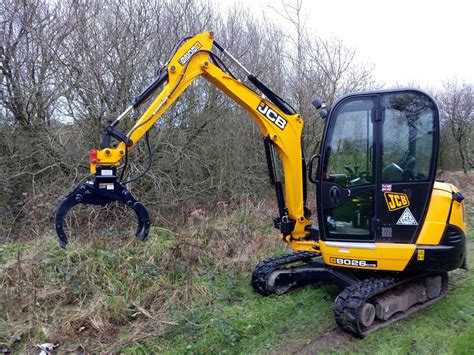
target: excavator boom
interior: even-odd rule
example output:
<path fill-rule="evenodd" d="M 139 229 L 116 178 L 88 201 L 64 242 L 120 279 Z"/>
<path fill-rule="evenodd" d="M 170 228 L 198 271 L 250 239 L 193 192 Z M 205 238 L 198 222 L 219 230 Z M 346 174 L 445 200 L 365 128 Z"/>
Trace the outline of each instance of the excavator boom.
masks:
<path fill-rule="evenodd" d="M 88 204 L 105 205 L 113 201 L 117 201 L 134 209 L 139 219 L 139 225 L 136 235 L 141 240 L 146 240 L 149 230 L 150 223 L 147 211 L 141 203 L 137 202 L 117 175 L 117 169 L 121 162 L 145 134 L 151 129 L 154 124 L 196 78 L 201 76 L 213 84 L 249 113 L 262 132 L 270 178 L 277 197 L 279 215 L 275 220 L 275 227 L 281 231 L 281 238 L 290 244 L 299 243 L 299 250 L 318 251 L 318 243 L 313 240 L 307 240 L 311 233 L 306 230 L 311 224 L 309 211 L 305 206 L 306 167 L 301 146 L 301 139 L 304 123 L 302 117 L 284 100 L 276 94 L 244 67 L 225 49 L 215 41 L 213 32 L 205 32 L 192 37 L 188 37 L 181 41 L 167 64 L 160 69 L 156 78 L 144 91 L 134 98 L 131 105 L 110 125 L 106 127 L 99 150 L 92 150 L 90 154 L 90 170 L 94 179 L 75 188 L 59 206 L 56 218 L 56 230 L 62 247 L 65 247 L 68 241 L 63 226 L 66 213 L 77 204 Z M 127 134 L 120 132 L 116 127 L 120 120 L 142 104 L 160 88 L 161 89 L 153 101 Z M 212 51 L 213 47 L 226 56 L 247 75 L 247 79 L 261 92 L 260 94 L 235 77 L 227 68 L 220 57 Z M 278 178 L 274 161 L 275 151 L 280 155 L 285 179 L 284 185 Z M 114 146 L 112 140 L 118 141 L 118 145 Z"/>

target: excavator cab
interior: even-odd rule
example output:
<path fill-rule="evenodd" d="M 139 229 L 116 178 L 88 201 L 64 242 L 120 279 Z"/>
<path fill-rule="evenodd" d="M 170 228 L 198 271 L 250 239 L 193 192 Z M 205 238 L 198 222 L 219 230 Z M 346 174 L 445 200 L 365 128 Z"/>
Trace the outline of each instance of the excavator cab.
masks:
<path fill-rule="evenodd" d="M 263 295 L 277 294 L 321 280 L 338 284 L 344 289 L 336 298 L 334 308 L 336 322 L 344 330 L 358 337 L 362 337 L 433 303 L 445 296 L 448 288 L 448 272 L 466 265 L 465 242 L 465 225 L 462 212 L 464 196 L 453 185 L 435 181 L 439 141 L 439 113 L 434 100 L 424 92 L 415 89 L 385 90 L 348 94 L 335 102 L 327 114 L 321 147 L 320 153 L 310 160 L 309 179 L 316 184 L 318 231 L 310 227 L 312 241 L 317 240 L 321 258 L 315 257 L 306 247 L 308 240 L 295 241 L 297 253 L 262 261 L 255 269 L 252 276 L 253 288 Z M 316 177 L 312 172 L 312 162 L 319 157 Z M 321 100 L 315 100 L 314 105 L 319 108 Z"/>
<path fill-rule="evenodd" d="M 421 91 L 411 90 L 393 90 L 351 94 L 341 98 L 332 106 L 326 123 L 318 170 L 317 201 L 321 240 L 332 241 L 410 243 L 414 242 L 426 213 L 435 178 L 438 151 L 439 133 L 439 116 L 436 104 L 431 97 Z"/>

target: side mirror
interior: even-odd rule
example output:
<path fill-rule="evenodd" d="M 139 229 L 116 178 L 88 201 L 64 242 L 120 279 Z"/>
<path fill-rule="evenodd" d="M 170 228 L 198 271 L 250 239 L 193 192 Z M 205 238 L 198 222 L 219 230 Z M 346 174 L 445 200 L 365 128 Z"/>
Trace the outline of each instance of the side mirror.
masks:
<path fill-rule="evenodd" d="M 322 108 L 325 108 L 326 106 L 325 101 L 320 98 L 317 98 L 312 101 L 313 107 L 314 105 L 317 110 L 318 110 Z"/>
<path fill-rule="evenodd" d="M 328 114 L 328 110 L 324 109 L 322 109 L 322 111 L 321 109 L 319 113 L 321 118 L 321 119 L 325 120 L 327 118 Z"/>
<path fill-rule="evenodd" d="M 313 106 L 319 111 L 320 116 L 323 120 L 327 117 L 328 113 L 328 111 L 324 108 L 326 108 L 326 104 L 325 101 L 320 98 L 317 98 L 312 101 Z"/>

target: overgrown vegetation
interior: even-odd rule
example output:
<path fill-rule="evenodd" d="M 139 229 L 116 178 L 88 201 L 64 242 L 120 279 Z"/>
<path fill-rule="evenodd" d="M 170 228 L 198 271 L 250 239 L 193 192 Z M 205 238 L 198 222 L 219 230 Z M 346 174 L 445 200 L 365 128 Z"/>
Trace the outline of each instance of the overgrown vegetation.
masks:
<path fill-rule="evenodd" d="M 0 256 L 1 313 L 0 318 L 0 337 L 5 346 L 19 353 L 34 351 L 36 344 L 48 341 L 61 343 L 61 351 L 144 353 L 241 353 L 338 351 L 380 352 L 423 352 L 469 353 L 472 349 L 472 337 L 474 330 L 474 300 L 471 296 L 474 274 L 457 271 L 452 274 L 453 282 L 445 299 L 408 319 L 376 333 L 361 341 L 354 339 L 336 329 L 331 306 L 340 290 L 336 286 L 322 283 L 278 297 L 262 297 L 253 292 L 250 283 L 250 273 L 259 260 L 272 255 L 288 252 L 277 239 L 272 226 L 267 224 L 271 213 L 265 204 L 244 200 L 239 204 L 208 217 L 202 210 L 199 216 L 189 218 L 187 225 L 176 232 L 155 227 L 148 243 L 143 243 L 114 234 L 96 236 L 78 235 L 65 250 L 59 248 L 52 233 L 28 242 L 13 242 L 2 245 Z M 471 236 L 468 243 L 470 264 L 474 262 L 474 242 Z M 474 210 L 470 206 L 467 211 L 471 218 Z"/>
<path fill-rule="evenodd" d="M 74 340 L 74 346 L 81 346 L 94 351 L 105 350 L 112 345 L 118 349 L 128 344 L 159 336 L 182 327 L 192 328 L 207 307 L 207 314 L 212 313 L 212 305 L 245 299 L 250 289 L 241 290 L 241 285 L 248 283 L 248 271 L 265 255 L 271 255 L 278 251 L 276 240 L 261 232 L 271 230 L 259 220 L 262 215 L 266 217 L 263 221 L 268 221 L 267 208 L 262 204 L 254 204 L 247 200 L 227 217 L 224 212 L 211 218 L 204 215 L 189 220 L 186 228 L 177 233 L 162 229 L 154 229 L 149 242 L 143 243 L 113 235 L 96 237 L 87 240 L 87 235 L 79 237 L 65 250 L 58 248 L 55 238 L 51 235 L 22 243 L 14 242 L 3 245 L 1 251 L 2 318 L 1 323 L 1 338 L 14 349 L 22 349 L 46 338 L 59 340 L 67 349 L 69 340 Z"/>
<path fill-rule="evenodd" d="M 371 64 L 362 64 L 355 51 L 340 39 L 318 37 L 305 19 L 305 4 L 300 0 L 287 2 L 276 24 L 237 5 L 219 9 L 216 3 L 200 0 L 136 0 L 119 3 L 115 0 L 79 2 L 35 0 L 31 1 L 1 0 L 0 5 L 1 21 L 0 113 L 0 240 L 35 238 L 50 228 L 57 201 L 88 175 L 88 150 L 98 147 L 104 126 L 119 115 L 129 104 L 132 97 L 140 92 L 153 78 L 181 37 L 213 29 L 220 43 L 224 45 L 247 67 L 297 109 L 305 120 L 304 147 L 307 158 L 318 152 L 323 123 L 310 103 L 317 96 L 331 103 L 337 97 L 348 92 L 379 87 Z M 208 207 L 249 194 L 259 198 L 268 194 L 269 186 L 260 132 L 245 112 L 204 80 L 197 80 L 157 123 L 150 133 L 154 163 L 146 178 L 133 185 L 134 194 L 153 211 L 153 221 L 166 223 L 200 207 Z M 440 161 L 442 170 L 468 170 L 472 165 L 472 140 L 473 102 L 472 83 L 449 82 L 439 95 L 443 116 L 441 157 Z M 146 148 L 139 144 L 131 154 L 129 174 L 135 176 L 146 163 Z M 124 120 L 118 128 L 126 133 L 143 109 Z M 230 69 L 243 79 L 241 71 L 228 62 Z"/>
<path fill-rule="evenodd" d="M 157 71 L 168 59 L 173 47 L 182 37 L 213 29 L 219 39 L 239 60 L 290 102 L 306 117 L 307 136 L 304 140 L 308 155 L 318 151 L 322 122 L 310 104 L 315 95 L 330 101 L 346 91 L 374 87 L 372 67 L 359 65 L 354 51 L 340 40 L 311 37 L 300 22 L 294 24 L 297 37 L 285 33 L 284 29 L 236 5 L 220 11 L 217 3 L 199 0 L 137 0 L 120 3 L 112 0 L 81 3 L 70 0 L 62 2 L 5 0 L 1 3 L 1 13 L 7 16 L 2 23 L 0 119 L 0 163 L 3 169 L 0 175 L 0 239 L 40 235 L 54 213 L 54 203 L 88 175 L 88 149 L 97 148 L 105 125 L 117 117 L 155 76 Z M 203 79 L 198 79 L 165 114 L 150 132 L 154 163 L 146 178 L 134 184 L 134 194 L 154 211 L 153 219 L 163 222 L 201 206 L 209 207 L 222 200 L 239 199 L 241 195 L 265 196 L 269 188 L 261 134 L 245 112 Z M 147 158 L 146 148 L 138 144 L 131 153 L 128 174 L 134 176 L 142 170 Z M 124 119 L 118 128 L 127 132 L 147 104 L 133 116 Z M 301 4 L 289 12 L 293 19 L 301 20 Z M 239 77 L 244 78 L 240 70 L 227 61 L 230 69 Z"/>

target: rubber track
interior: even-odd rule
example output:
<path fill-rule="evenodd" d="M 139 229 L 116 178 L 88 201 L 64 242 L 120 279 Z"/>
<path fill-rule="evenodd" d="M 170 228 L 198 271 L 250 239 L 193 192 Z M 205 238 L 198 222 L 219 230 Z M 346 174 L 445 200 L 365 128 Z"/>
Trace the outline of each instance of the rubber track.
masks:
<path fill-rule="evenodd" d="M 374 278 L 370 278 L 347 287 L 340 293 L 336 299 L 334 307 L 335 317 L 337 323 L 343 330 L 352 334 L 358 337 L 363 337 L 359 322 L 359 310 L 368 298 L 394 286 L 399 282 L 392 278 L 382 279 Z"/>
<path fill-rule="evenodd" d="M 394 278 L 369 278 L 347 287 L 340 293 L 336 299 L 334 307 L 335 317 L 337 323 L 343 330 L 352 334 L 357 337 L 362 338 L 370 333 L 396 321 L 407 317 L 411 314 L 443 298 L 448 288 L 442 289 L 441 294 L 437 297 L 422 304 L 414 305 L 405 312 L 394 315 L 389 319 L 384 322 L 375 322 L 371 327 L 363 329 L 360 324 L 359 319 L 359 311 L 361 306 L 370 298 L 394 288 L 399 285 L 403 285 L 414 281 L 418 278 L 401 280 Z M 428 275 L 422 275 L 420 279 Z"/>
<path fill-rule="evenodd" d="M 267 281 L 268 277 L 274 270 L 278 269 L 283 266 L 297 262 L 307 260 L 319 256 L 319 254 L 314 252 L 296 252 L 287 255 L 276 257 L 269 258 L 262 261 L 256 266 L 252 274 L 252 285 L 255 291 L 261 295 L 268 296 L 273 293 L 267 289 Z"/>

